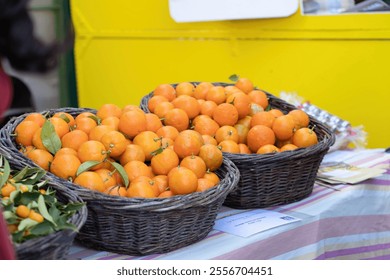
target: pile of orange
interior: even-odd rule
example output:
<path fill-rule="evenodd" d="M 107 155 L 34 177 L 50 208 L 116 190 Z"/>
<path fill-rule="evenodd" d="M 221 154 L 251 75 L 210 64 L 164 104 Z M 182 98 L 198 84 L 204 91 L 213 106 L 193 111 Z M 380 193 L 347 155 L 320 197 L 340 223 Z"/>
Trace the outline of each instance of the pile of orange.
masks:
<path fill-rule="evenodd" d="M 128 105 L 122 108 L 113 104 L 105 104 L 95 113 L 84 111 L 75 116 L 65 112 L 59 112 L 50 117 L 44 116 L 39 113 L 30 113 L 15 129 L 15 140 L 21 147 L 20 151 L 42 168 L 61 178 L 71 181 L 75 184 L 111 195 L 148 198 L 165 197 L 192 193 L 206 190 L 218 184 L 220 180 L 215 172 L 223 163 L 223 154 L 217 146 L 206 143 L 200 133 L 194 130 L 188 129 L 188 123 L 184 123 L 173 111 L 170 120 L 172 125 L 164 125 L 159 116 L 153 113 L 145 113 L 138 106 Z"/>
<path fill-rule="evenodd" d="M 248 154 L 255 153 L 259 154 L 270 153 L 275 153 L 307 147 L 319 143 L 313 128 L 309 128 L 309 117 L 304 111 L 296 109 L 285 114 L 281 110 L 271 107 L 266 92 L 255 88 L 251 80 L 244 78 L 236 77 L 235 84 L 225 86 L 204 82 L 195 85 L 189 82 L 183 82 L 173 86 L 169 84 L 162 84 L 156 87 L 147 104 L 149 111 L 157 115 L 165 125 L 173 126 L 180 131 L 189 128 L 200 133 L 205 142 L 219 146 L 223 152 Z"/>

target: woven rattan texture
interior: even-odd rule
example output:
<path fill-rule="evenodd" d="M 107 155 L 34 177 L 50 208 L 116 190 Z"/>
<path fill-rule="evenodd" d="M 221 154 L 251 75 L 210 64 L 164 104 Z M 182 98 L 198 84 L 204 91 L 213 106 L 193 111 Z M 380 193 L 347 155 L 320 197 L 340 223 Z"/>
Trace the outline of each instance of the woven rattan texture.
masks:
<path fill-rule="evenodd" d="M 70 218 L 69 222 L 76 226 L 77 231 L 69 230 L 62 230 L 43 237 L 36 238 L 28 240 L 20 244 L 16 244 L 15 248 L 17 259 L 24 260 L 54 260 L 65 259 L 76 236 L 86 221 L 88 212 L 86 206 L 84 206 Z M 59 202 L 65 203 L 83 202 L 81 198 L 74 192 L 70 190 L 65 186 L 56 182 L 51 181 L 46 185 L 56 191 L 56 196 Z M 0 154 L 6 157 L 9 162 L 12 169 L 15 170 L 20 170 L 24 168 L 24 163 L 13 158 L 9 152 L 2 147 L 0 147 Z"/>
<path fill-rule="evenodd" d="M 206 237 L 213 227 L 217 214 L 227 195 L 234 190 L 238 183 L 240 176 L 239 170 L 231 160 L 225 158 L 221 167 L 216 172 L 221 180 L 217 186 L 206 191 L 160 199 L 124 198 L 126 197 L 111 196 L 75 185 L 48 172 L 47 176 L 51 181 L 64 185 L 78 195 L 87 203 L 88 217 L 77 238 L 84 246 L 95 249 L 130 255 L 143 255 L 168 252 L 189 245 Z M 18 124 L 24 119 L 24 114 L 9 121 L 0 131 L 0 145 L 7 149 L 12 156 L 25 165 L 36 166 L 33 162 L 20 153 L 14 139 L 11 135 Z M 40 113 L 52 115 L 57 112 L 66 112 L 75 116 L 85 111 L 96 112 L 92 109 L 72 108 L 60 108 Z"/>
<path fill-rule="evenodd" d="M 314 183 L 319 166 L 323 158 L 335 140 L 335 136 L 326 125 L 311 117 L 309 126 L 315 126 L 314 130 L 318 136 L 319 144 L 310 147 L 298 149 L 294 151 L 288 151 L 281 153 L 260 155 L 256 154 L 246 155 L 240 154 L 224 153 L 224 156 L 232 160 L 239 170 L 241 174 L 237 189 L 227 196 L 224 204 L 230 207 L 246 209 L 253 208 L 262 208 L 291 203 L 302 199 L 310 195 L 313 189 Z M 266 92 L 271 107 L 279 109 L 285 114 L 292 110 L 298 108 L 271 94 Z M 149 112 L 147 104 L 149 99 L 153 96 L 153 91 L 142 98 L 140 105 L 142 111 Z M 214 83 L 212 84 L 226 86 L 232 84 L 222 83 Z M 199 82 L 193 82 L 195 85 Z M 178 84 L 173 84 L 174 87 Z"/>

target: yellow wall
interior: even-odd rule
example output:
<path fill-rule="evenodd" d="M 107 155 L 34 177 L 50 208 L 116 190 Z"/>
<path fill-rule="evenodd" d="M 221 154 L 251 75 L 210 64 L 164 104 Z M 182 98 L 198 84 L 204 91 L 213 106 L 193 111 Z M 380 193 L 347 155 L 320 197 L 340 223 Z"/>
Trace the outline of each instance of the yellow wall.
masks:
<path fill-rule="evenodd" d="M 256 85 L 278 96 L 281 91 L 294 92 L 319 107 L 348 121 L 354 126 L 363 125 L 368 134 L 368 147 L 390 147 L 390 115 L 389 111 L 390 97 L 390 14 L 367 14 L 320 16 L 303 16 L 299 11 L 289 18 L 190 23 L 175 23 L 169 15 L 168 1 L 155 0 L 149 1 L 138 1 L 118 0 L 109 2 L 101 0 L 72 0 L 72 15 L 76 30 L 76 64 L 79 106 L 97 108 L 105 103 L 126 104 L 139 104 L 141 98 L 161 83 L 174 83 L 182 81 L 215 81 L 228 82 L 228 77 L 235 73 L 252 79 Z"/>

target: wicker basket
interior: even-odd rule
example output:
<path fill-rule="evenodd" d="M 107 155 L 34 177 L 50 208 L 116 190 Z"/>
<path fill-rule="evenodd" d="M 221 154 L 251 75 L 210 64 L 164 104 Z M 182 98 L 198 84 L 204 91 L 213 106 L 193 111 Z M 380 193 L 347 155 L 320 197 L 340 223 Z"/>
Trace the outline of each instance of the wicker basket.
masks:
<path fill-rule="evenodd" d="M 15 248 L 17 259 L 24 260 L 54 260 L 65 259 L 76 236 L 84 224 L 87 218 L 87 207 L 85 205 L 70 218 L 69 222 L 76 226 L 77 231 L 69 230 L 63 230 L 47 235 L 47 236 L 31 239 L 19 244 L 15 244 Z M 63 203 L 68 203 L 83 202 L 79 196 L 64 186 L 55 182 L 48 182 L 47 186 L 56 191 L 57 200 Z M 0 154 L 6 157 L 9 162 L 12 169 L 19 170 L 23 169 L 25 165 L 20 161 L 15 160 L 8 151 L 0 147 Z"/>
<path fill-rule="evenodd" d="M 237 168 L 231 160 L 225 158 L 221 167 L 216 172 L 221 180 L 218 185 L 204 192 L 200 192 L 167 198 L 146 199 L 111 196 L 75 185 L 50 173 L 46 175 L 52 180 L 62 184 L 75 192 L 87 203 L 88 213 L 87 221 L 76 238 L 85 246 L 95 249 L 130 255 L 143 255 L 168 252 L 194 243 L 206 237 L 213 227 L 216 216 L 227 196 L 237 185 L 240 174 Z M 13 156 L 25 165 L 36 166 L 33 162 L 19 152 L 13 138 L 9 136 L 24 118 L 25 114 L 9 121 L 0 132 L 0 145 L 11 151 Z M 96 112 L 90 109 L 61 108 L 40 113 L 51 115 L 60 111 L 75 115 L 87 111 Z"/>
<path fill-rule="evenodd" d="M 326 125 L 310 117 L 310 126 L 315 125 L 314 130 L 318 137 L 319 143 L 313 146 L 292 151 L 288 151 L 281 153 L 257 155 L 259 154 L 240 154 L 224 153 L 224 156 L 232 160 L 239 170 L 241 175 L 238 187 L 227 196 L 224 204 L 230 207 L 246 209 L 253 208 L 263 208 L 273 206 L 286 204 L 301 200 L 311 194 L 318 169 L 323 157 L 328 151 L 330 147 L 335 142 L 335 136 Z M 296 108 L 296 107 L 278 98 L 271 94 L 266 93 L 269 99 L 269 103 L 272 108 L 280 109 L 284 114 Z M 145 112 L 149 112 L 147 104 L 153 94 L 152 92 L 142 98 L 140 106 Z M 228 86 L 233 84 L 221 83 L 212 83 L 215 85 Z M 196 85 L 197 81 L 192 83 Z M 178 84 L 173 84 L 174 87 Z"/>

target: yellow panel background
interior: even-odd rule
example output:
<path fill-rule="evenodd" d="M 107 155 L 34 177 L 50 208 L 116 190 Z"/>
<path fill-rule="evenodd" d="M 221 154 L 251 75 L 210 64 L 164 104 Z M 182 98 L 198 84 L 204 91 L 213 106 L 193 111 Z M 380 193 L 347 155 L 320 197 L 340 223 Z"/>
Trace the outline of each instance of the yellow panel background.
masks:
<path fill-rule="evenodd" d="M 79 106 L 97 108 L 106 103 L 114 103 L 122 106 L 126 104 L 138 104 L 143 96 L 151 91 L 160 83 L 173 83 L 183 81 L 228 81 L 229 75 L 236 73 L 252 79 L 257 86 L 277 95 L 282 91 L 294 92 L 318 106 L 356 125 L 363 125 L 368 134 L 368 147 L 390 147 L 389 79 L 390 51 L 390 14 L 370 14 L 323 16 L 303 16 L 298 12 L 289 18 L 193 23 L 175 23 L 169 16 L 168 1 L 155 0 L 151 1 L 103 1 L 71 0 L 72 16 L 76 30 L 76 72 L 78 87 Z"/>

